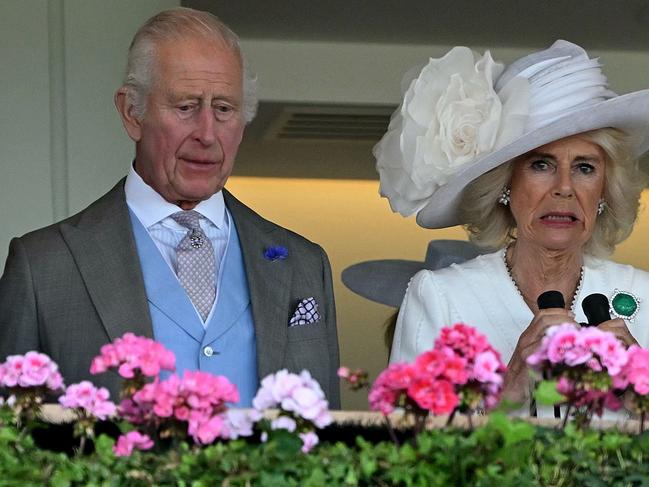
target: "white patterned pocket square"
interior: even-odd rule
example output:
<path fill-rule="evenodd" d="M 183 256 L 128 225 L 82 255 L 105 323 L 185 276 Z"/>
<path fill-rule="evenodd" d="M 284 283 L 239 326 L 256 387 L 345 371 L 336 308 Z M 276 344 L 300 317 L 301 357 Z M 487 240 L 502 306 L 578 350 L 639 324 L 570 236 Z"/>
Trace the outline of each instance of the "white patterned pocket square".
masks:
<path fill-rule="evenodd" d="M 313 296 L 302 300 L 298 305 L 289 323 L 289 327 L 312 324 L 319 321 L 320 317 L 318 311 L 318 305 Z"/>

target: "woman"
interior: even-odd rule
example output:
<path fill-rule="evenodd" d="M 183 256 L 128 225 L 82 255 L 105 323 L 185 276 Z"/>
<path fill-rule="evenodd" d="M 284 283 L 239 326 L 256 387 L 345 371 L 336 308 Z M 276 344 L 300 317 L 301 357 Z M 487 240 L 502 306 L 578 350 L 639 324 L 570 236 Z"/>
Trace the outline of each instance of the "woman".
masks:
<path fill-rule="evenodd" d="M 430 229 L 464 224 L 472 241 L 501 250 L 437 271 L 421 271 L 411 280 L 399 313 L 390 361 L 410 360 L 431 346 L 441 327 L 463 321 L 483 332 L 508 364 L 504 397 L 521 403 L 527 399 L 529 392 L 526 358 L 537 348 L 548 327 L 565 322 L 587 323 L 581 304 L 589 294 L 600 293 L 613 300 L 613 319 L 605 319 L 598 328 L 613 332 L 622 342 L 649 346 L 649 273 L 604 259 L 629 235 L 637 215 L 639 197 L 644 184 L 636 159 L 649 148 L 649 90 L 618 96 L 609 91 L 597 60 L 591 60 L 581 47 L 559 40 L 548 49 L 522 58 L 505 69 L 493 61 L 488 52 L 478 61 L 467 48 L 454 48 L 443 58 L 431 61 L 412 82 L 384 137 L 375 149 L 383 196 L 389 197 L 392 209 L 406 215 L 417 212 L 417 223 Z M 547 290 L 560 291 L 566 304 L 540 310 L 536 299 Z"/>

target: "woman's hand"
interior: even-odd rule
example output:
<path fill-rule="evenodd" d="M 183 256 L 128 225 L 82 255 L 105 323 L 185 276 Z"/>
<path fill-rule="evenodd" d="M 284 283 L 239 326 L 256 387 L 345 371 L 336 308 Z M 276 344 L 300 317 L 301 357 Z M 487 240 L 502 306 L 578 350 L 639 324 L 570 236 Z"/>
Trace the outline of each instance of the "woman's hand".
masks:
<path fill-rule="evenodd" d="M 543 337 L 549 327 L 567 322 L 574 323 L 574 314 L 562 308 L 548 308 L 539 311 L 519 338 L 518 342 L 510 360 L 504 382 L 503 397 L 511 402 L 524 403 L 529 397 L 530 386 L 528 368 L 526 360 L 540 345 Z"/>
<path fill-rule="evenodd" d="M 603 331 L 607 331 L 612 333 L 627 347 L 633 344 L 638 344 L 637 340 L 633 336 L 630 332 L 624 320 L 620 318 L 616 318 L 601 323 L 596 327 Z"/>

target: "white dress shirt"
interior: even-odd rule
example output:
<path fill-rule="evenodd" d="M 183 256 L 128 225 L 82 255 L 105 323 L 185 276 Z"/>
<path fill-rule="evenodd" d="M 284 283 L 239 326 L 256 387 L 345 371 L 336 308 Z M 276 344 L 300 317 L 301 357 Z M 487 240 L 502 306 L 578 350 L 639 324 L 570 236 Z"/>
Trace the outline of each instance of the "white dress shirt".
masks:
<path fill-rule="evenodd" d="M 188 230 L 171 218 L 171 215 L 183 209 L 167 201 L 141 178 L 132 166 L 125 181 L 126 202 L 128 206 L 149 233 L 164 259 L 172 270 L 175 276 L 177 267 L 176 248 L 180 242 L 186 235 Z M 201 228 L 212 243 L 215 256 L 215 271 L 216 283 L 220 282 L 220 273 L 222 260 L 226 252 L 230 229 L 230 217 L 225 205 L 223 194 L 219 191 L 208 199 L 199 203 L 194 209 L 204 217 L 199 220 Z M 217 284 L 216 296 L 213 307 L 204 324 L 209 322 L 216 303 L 218 299 L 219 289 Z"/>

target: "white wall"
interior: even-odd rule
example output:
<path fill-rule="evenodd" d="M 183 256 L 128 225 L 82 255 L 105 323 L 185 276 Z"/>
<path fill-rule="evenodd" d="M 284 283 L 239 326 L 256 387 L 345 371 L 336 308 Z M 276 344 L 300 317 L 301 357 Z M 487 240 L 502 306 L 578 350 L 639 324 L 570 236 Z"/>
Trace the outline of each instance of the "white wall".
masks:
<path fill-rule="evenodd" d="M 431 45 L 392 45 L 378 44 L 306 42 L 244 39 L 242 44 L 247 57 L 259 77 L 260 98 L 269 101 L 296 101 L 300 102 L 389 104 L 401 101 L 400 85 L 403 74 L 414 66 L 425 64 L 429 58 L 443 56 L 453 46 Z M 611 87 L 621 93 L 647 88 L 649 84 L 649 53 L 641 51 L 589 51 L 590 56 L 600 56 Z M 530 49 L 506 48 L 491 49 L 495 61 L 508 63 L 529 53 Z M 471 46 L 476 52 L 483 53 L 489 47 Z"/>
<path fill-rule="evenodd" d="M 0 92 L 2 96 L 0 107 L 0 257 L 3 263 L 10 237 L 24 232 L 28 229 L 42 226 L 53 221 L 50 160 L 50 125 L 47 9 L 45 0 L 5 1 L 0 8 Z"/>
<path fill-rule="evenodd" d="M 126 171 L 133 152 L 132 143 L 123 133 L 119 119 L 112 103 L 113 94 L 121 81 L 128 44 L 138 26 L 157 11 L 179 5 L 180 0 L 3 0 L 0 4 L 0 91 L 3 101 L 0 105 L 0 262 L 4 262 L 10 238 L 53 222 L 81 209 L 111 187 Z"/>
<path fill-rule="evenodd" d="M 67 140 L 69 212 L 73 213 L 83 208 L 113 186 L 126 172 L 133 157 L 133 142 L 126 136 L 112 101 L 114 92 L 121 82 L 125 66 L 127 50 L 134 33 L 144 20 L 161 10 L 178 6 L 181 0 L 113 0 L 109 1 L 65 0 L 65 37 L 67 99 L 66 112 L 68 129 Z"/>

